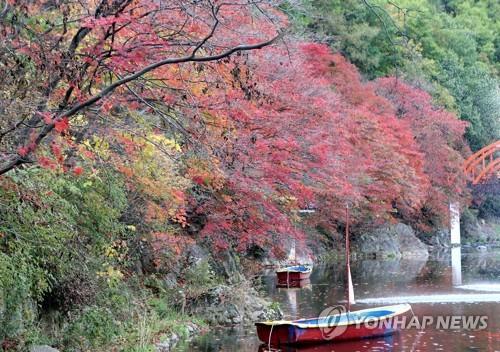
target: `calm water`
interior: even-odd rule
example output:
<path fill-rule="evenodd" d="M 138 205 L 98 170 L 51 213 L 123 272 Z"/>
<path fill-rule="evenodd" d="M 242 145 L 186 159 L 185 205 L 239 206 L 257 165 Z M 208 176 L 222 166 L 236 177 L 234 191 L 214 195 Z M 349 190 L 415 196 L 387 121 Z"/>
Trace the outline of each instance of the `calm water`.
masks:
<path fill-rule="evenodd" d="M 434 327 L 428 327 L 423 330 L 414 329 L 404 330 L 390 337 L 301 348 L 286 348 L 281 351 L 308 351 L 312 352 L 349 351 L 500 351 L 500 252 L 492 253 L 460 253 L 460 248 L 433 256 L 427 260 L 353 260 L 352 265 L 352 272 L 357 303 L 352 310 L 409 301 L 418 317 L 425 315 L 436 317 L 440 315 L 457 315 L 488 316 L 488 327 L 483 330 L 439 330 Z M 337 305 L 343 298 L 344 262 L 332 262 L 318 265 L 314 268 L 310 285 L 300 289 L 284 289 L 275 287 L 275 274 L 271 270 L 261 274 L 262 292 L 271 299 L 279 302 L 285 314 L 285 319 L 291 319 L 317 316 L 325 307 Z M 257 352 L 261 344 L 255 334 L 255 328 L 251 326 L 246 328 L 232 329 L 226 328 L 214 331 L 182 348 L 177 351 L 230 351 Z"/>

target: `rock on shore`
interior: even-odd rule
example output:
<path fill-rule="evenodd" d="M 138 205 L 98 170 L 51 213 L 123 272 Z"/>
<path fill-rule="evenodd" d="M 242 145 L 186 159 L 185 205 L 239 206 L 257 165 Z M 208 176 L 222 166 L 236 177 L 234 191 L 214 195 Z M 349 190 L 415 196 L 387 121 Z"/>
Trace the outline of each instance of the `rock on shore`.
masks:
<path fill-rule="evenodd" d="M 385 225 L 360 235 L 356 237 L 352 244 L 352 251 L 359 255 L 369 257 L 393 257 L 397 258 L 406 257 L 428 258 L 428 251 L 426 245 L 417 238 L 414 231 L 410 226 L 400 223 L 391 225 Z"/>
<path fill-rule="evenodd" d="M 269 302 L 259 296 L 254 289 L 250 287 L 248 283 L 244 282 L 239 287 L 221 285 L 211 290 L 197 299 L 189 305 L 189 309 L 192 314 L 202 318 L 211 325 L 231 325 L 243 323 L 252 323 L 260 320 L 277 319 L 281 318 L 282 314 L 280 310 Z"/>
<path fill-rule="evenodd" d="M 200 332 L 201 328 L 197 325 L 193 323 L 187 325 L 183 334 L 177 333 L 173 333 L 167 337 L 164 337 L 160 342 L 156 344 L 156 352 L 168 352 L 172 350 L 182 339 L 188 340 L 196 334 Z"/>

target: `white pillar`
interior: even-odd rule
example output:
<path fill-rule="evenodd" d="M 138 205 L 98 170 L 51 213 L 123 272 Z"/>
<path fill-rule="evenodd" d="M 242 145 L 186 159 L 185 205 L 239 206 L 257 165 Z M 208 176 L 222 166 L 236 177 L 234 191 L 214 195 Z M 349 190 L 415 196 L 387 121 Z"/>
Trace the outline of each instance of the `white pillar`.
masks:
<path fill-rule="evenodd" d="M 457 202 L 450 202 L 449 208 L 450 216 L 450 229 L 451 245 L 460 245 L 460 210 L 459 203 Z"/>
<path fill-rule="evenodd" d="M 451 248 L 451 254 L 452 276 L 452 285 L 455 286 L 461 286 L 462 284 L 461 262 L 461 248 L 457 246 L 458 247 L 455 247 Z"/>

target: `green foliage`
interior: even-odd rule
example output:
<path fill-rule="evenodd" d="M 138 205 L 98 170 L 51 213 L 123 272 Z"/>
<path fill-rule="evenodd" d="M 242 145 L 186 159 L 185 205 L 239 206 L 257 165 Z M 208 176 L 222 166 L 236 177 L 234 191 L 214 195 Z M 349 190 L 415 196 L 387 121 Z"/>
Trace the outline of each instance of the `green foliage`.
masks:
<path fill-rule="evenodd" d="M 119 334 L 120 328 L 117 321 L 114 318 L 111 312 L 105 309 L 97 307 L 91 307 L 80 315 L 70 326 L 65 332 L 66 341 L 63 343 L 68 346 L 78 344 L 78 350 L 87 350 L 110 344 L 115 336 Z"/>
<path fill-rule="evenodd" d="M 181 338 L 187 336 L 186 323 L 195 321 L 200 324 L 197 320 L 180 312 L 171 302 L 171 296 L 160 293 L 154 294 L 149 290 L 133 280 L 111 288 L 102 288 L 93 304 L 80 311 L 73 312 L 74 316 L 59 333 L 66 351 L 83 351 L 110 350 L 114 347 L 124 351 L 136 352 L 155 351 L 153 342 L 165 335 L 175 332 Z"/>
<path fill-rule="evenodd" d="M 477 150 L 500 138 L 500 91 L 498 85 L 498 79 L 492 76 L 485 65 L 480 63 L 465 65 L 459 58 L 450 56 L 450 57 L 441 61 L 439 72 L 434 76 L 442 88 L 453 96 L 454 101 L 453 108 L 457 109 L 462 119 L 468 121 L 470 125 L 466 132 L 466 136 L 472 149 Z"/>
<path fill-rule="evenodd" d="M 274 301 L 270 304 L 269 309 L 276 311 L 281 311 L 280 303 L 278 301 Z"/>
<path fill-rule="evenodd" d="M 68 175 L 57 175 L 47 170 L 31 168 L 16 171 L 0 180 L 0 301 L 3 307 L 0 311 L 0 339 L 20 337 L 34 327 L 39 308 L 54 308 L 66 311 L 92 300 L 97 282 L 96 270 L 106 259 L 102 254 L 102 248 L 106 243 L 122 233 L 124 226 L 117 221 L 125 204 L 124 189 L 119 180 L 111 174 L 105 174 L 89 179 L 76 179 Z"/>
<path fill-rule="evenodd" d="M 295 19 L 300 31 L 311 32 L 314 39 L 325 40 L 330 43 L 331 47 L 342 53 L 363 72 L 370 78 L 384 76 L 394 72 L 395 66 L 399 66 L 404 52 L 391 41 L 397 37 L 398 28 L 390 24 L 390 17 L 383 11 L 371 11 L 362 1 L 354 0 L 326 0 L 310 1 L 302 1 L 302 6 L 299 10 L 289 5 L 285 10 Z M 384 26 L 380 24 L 381 19 L 390 25 Z"/>
<path fill-rule="evenodd" d="M 30 296 L 31 283 L 28 278 L 39 276 L 35 273 L 29 271 L 33 269 L 21 258 L 11 258 L 3 253 L 0 253 L 0 339 L 7 337 L 16 335 L 23 332 L 33 324 L 35 317 L 36 311 Z"/>
<path fill-rule="evenodd" d="M 214 287 L 218 283 L 215 273 L 211 267 L 208 260 L 203 260 L 196 265 L 190 266 L 185 273 L 184 276 L 186 282 L 187 292 L 188 296 L 192 297 L 196 297 L 205 292 L 209 289 Z"/>
<path fill-rule="evenodd" d="M 486 197 L 486 199 L 480 204 L 479 209 L 479 217 L 484 219 L 495 218 L 500 218 L 500 195 L 496 194 L 491 194 Z"/>

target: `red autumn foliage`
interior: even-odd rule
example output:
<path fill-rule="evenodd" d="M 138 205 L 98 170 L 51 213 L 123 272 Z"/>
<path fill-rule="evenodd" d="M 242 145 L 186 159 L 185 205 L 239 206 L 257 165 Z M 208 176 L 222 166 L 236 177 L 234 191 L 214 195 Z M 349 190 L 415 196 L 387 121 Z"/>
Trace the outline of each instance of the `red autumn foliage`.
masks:
<path fill-rule="evenodd" d="M 22 147 L 18 148 L 18 153 L 21 157 L 25 157 L 27 155 L 29 151 L 27 147 Z"/>
<path fill-rule="evenodd" d="M 75 176 L 80 176 L 83 172 L 83 168 L 79 166 L 77 166 L 73 168 L 73 172 Z"/>
<path fill-rule="evenodd" d="M 51 124 L 53 121 L 53 116 L 48 112 L 41 112 L 40 114 L 42 117 L 45 124 Z"/>
<path fill-rule="evenodd" d="M 69 128 L 69 119 L 66 117 L 64 117 L 64 118 L 56 120 L 54 123 L 55 127 L 54 128 L 57 132 L 61 133 L 66 132 Z"/>
<path fill-rule="evenodd" d="M 385 97 L 376 85 L 362 82 L 357 70 L 340 55 L 334 54 L 324 45 L 305 43 L 290 43 L 286 49 L 272 48 L 248 58 L 248 72 L 243 71 L 235 62 L 239 75 L 232 78 L 237 82 L 226 89 L 226 96 L 219 98 L 232 101 L 229 110 L 210 109 L 210 114 L 231 122 L 236 131 L 231 146 L 218 153 L 230 156 L 222 164 L 229 180 L 221 192 L 231 195 L 232 202 L 225 202 L 221 196 L 213 199 L 200 210 L 209 214 L 202 235 L 237 243 L 241 250 L 251 245 L 270 246 L 265 242 L 282 243 L 274 238 L 286 233 L 287 237 L 301 236 L 290 222 L 290 218 L 298 208 L 314 203 L 318 209 L 314 217 L 320 221 L 330 218 L 342 223 L 345 205 L 351 206 L 355 224 L 366 225 L 398 219 L 424 225 L 429 221 L 429 213 L 443 221 L 450 191 L 447 187 L 461 183 L 459 166 L 463 159 L 459 152 L 450 149 L 463 147 L 463 123 L 451 114 L 434 108 L 429 95 L 407 85 L 403 85 L 408 91 L 404 93 L 410 100 L 419 97 L 418 104 L 424 108 L 419 114 L 409 113 L 402 118 L 398 113 L 398 102 Z M 445 180 L 455 176 L 455 181 L 447 184 Z M 436 140 L 431 144 L 423 135 Z M 429 123 L 434 119 L 441 119 L 441 122 Z M 244 196 L 235 200 L 234 194 Z M 429 130 L 423 134 L 422 127 Z"/>
<path fill-rule="evenodd" d="M 466 194 L 465 180 L 462 174 L 462 167 L 465 157 L 470 151 L 463 138 L 466 126 L 466 122 L 458 120 L 455 115 L 441 108 L 433 106 L 431 96 L 426 92 L 420 89 L 414 88 L 409 85 L 394 78 L 384 78 L 378 80 L 373 84 L 378 93 L 384 96 L 392 102 L 397 117 L 408 122 L 419 147 L 420 152 L 424 154 L 423 159 L 424 170 L 430 181 L 432 186 L 426 195 L 425 206 L 435 213 L 447 214 L 447 205 L 450 199 L 461 201 Z"/>
<path fill-rule="evenodd" d="M 47 157 L 42 156 L 38 158 L 38 161 L 41 167 L 48 169 L 55 170 L 57 166 L 57 163 L 53 160 Z"/>
<path fill-rule="evenodd" d="M 57 142 L 53 141 L 50 146 L 51 147 L 51 151 L 52 153 L 59 163 L 62 163 L 64 160 L 64 155 L 63 155 L 61 147 Z"/>

